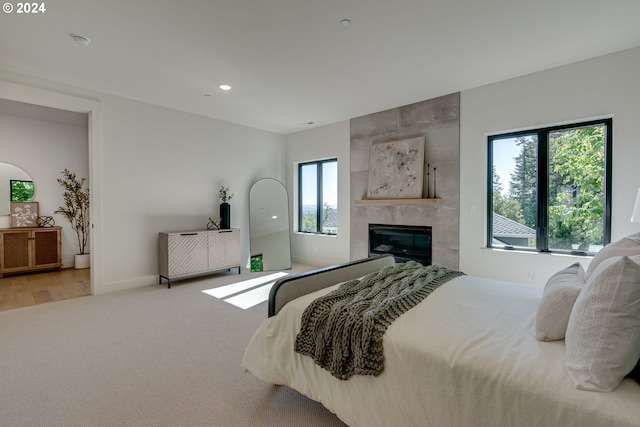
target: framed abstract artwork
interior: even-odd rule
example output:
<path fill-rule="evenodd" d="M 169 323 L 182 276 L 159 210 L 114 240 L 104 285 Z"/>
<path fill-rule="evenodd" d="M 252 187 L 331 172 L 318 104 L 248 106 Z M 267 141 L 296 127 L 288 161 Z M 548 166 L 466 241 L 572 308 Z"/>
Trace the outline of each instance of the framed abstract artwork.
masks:
<path fill-rule="evenodd" d="M 38 227 L 37 223 L 39 207 L 38 202 L 10 202 L 10 227 Z"/>
<path fill-rule="evenodd" d="M 372 145 L 370 149 L 368 179 L 368 186 L 367 199 L 399 199 L 422 198 L 424 166 L 424 150 L 425 138 L 423 136 L 414 138 Z"/>

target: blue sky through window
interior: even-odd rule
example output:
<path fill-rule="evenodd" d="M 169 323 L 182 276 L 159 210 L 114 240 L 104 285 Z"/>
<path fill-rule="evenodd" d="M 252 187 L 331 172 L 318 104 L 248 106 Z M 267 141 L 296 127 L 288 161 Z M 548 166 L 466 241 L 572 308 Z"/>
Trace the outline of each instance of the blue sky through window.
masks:
<path fill-rule="evenodd" d="M 315 206 L 317 198 L 317 164 L 311 164 L 302 166 L 302 203 L 306 206 Z M 337 161 L 323 163 L 323 201 L 332 207 L 337 207 Z"/>
<path fill-rule="evenodd" d="M 515 138 L 506 138 L 493 141 L 493 163 L 495 167 L 495 171 L 499 178 L 502 189 L 501 196 L 506 196 L 509 192 L 509 183 L 513 172 L 515 168 L 515 158 L 519 155 L 522 148 L 515 144 Z"/>

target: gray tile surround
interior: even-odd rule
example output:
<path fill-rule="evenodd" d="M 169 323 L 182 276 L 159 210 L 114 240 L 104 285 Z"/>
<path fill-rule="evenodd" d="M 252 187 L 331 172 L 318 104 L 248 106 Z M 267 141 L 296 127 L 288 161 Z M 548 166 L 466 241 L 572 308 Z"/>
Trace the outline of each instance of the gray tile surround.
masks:
<path fill-rule="evenodd" d="M 458 92 L 444 96 L 352 119 L 350 123 L 351 129 L 351 169 L 350 184 L 351 206 L 351 242 L 350 251 L 352 260 L 368 256 L 368 224 L 373 223 L 432 226 L 433 263 L 457 269 L 459 264 L 459 232 L 460 152 L 459 129 L 460 97 Z M 356 205 L 354 201 L 366 198 L 368 181 L 369 151 L 372 144 L 404 139 L 418 136 L 425 136 L 425 175 L 423 197 L 427 196 L 426 177 L 426 165 L 430 165 L 430 178 L 429 195 L 433 197 L 433 168 L 436 167 L 436 196 L 441 199 L 438 205 Z"/>

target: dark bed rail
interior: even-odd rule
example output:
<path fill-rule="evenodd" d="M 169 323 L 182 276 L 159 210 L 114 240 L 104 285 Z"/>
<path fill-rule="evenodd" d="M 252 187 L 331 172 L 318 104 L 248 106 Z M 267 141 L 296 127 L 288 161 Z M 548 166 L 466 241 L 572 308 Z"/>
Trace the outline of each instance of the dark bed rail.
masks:
<path fill-rule="evenodd" d="M 389 265 L 395 265 L 394 255 L 386 254 L 352 261 L 345 263 L 306 272 L 279 279 L 275 282 L 270 291 L 268 306 L 268 317 L 274 316 L 288 302 L 300 296 L 352 279 L 360 277 Z"/>

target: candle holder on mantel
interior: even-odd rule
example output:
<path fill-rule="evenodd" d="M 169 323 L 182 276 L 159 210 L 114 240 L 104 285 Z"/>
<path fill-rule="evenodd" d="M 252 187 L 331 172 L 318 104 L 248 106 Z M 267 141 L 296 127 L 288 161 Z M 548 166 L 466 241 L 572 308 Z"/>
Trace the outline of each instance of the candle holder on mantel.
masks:
<path fill-rule="evenodd" d="M 427 194 L 426 198 L 429 199 L 435 199 L 437 198 L 436 191 L 436 167 L 433 168 L 433 196 L 431 196 L 430 191 L 430 164 L 427 164 Z"/>

